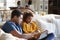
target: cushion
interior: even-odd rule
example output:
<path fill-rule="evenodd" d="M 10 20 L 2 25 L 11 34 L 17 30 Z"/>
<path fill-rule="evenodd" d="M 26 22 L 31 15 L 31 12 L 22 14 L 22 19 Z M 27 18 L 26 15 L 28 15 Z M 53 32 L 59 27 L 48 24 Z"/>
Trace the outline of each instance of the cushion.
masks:
<path fill-rule="evenodd" d="M 53 21 L 56 26 L 56 33 L 59 38 L 60 36 L 60 19 L 56 19 Z"/>
<path fill-rule="evenodd" d="M 42 27 L 43 30 L 48 30 L 50 34 L 51 32 L 55 33 L 55 28 L 56 26 L 53 22 L 55 19 L 53 15 L 49 15 L 41 16 L 39 14 L 35 14 L 33 19 L 35 19 L 34 22 L 35 20 L 38 26 Z"/>
<path fill-rule="evenodd" d="M 0 27 L 0 38 L 2 34 L 5 33 Z"/>
<path fill-rule="evenodd" d="M 34 13 L 34 16 L 32 20 L 34 21 L 38 20 L 42 20 L 48 22 L 54 22 L 52 21 L 56 18 L 52 15 L 50 15 L 40 16 L 40 15 L 36 13 L 35 15 Z"/>
<path fill-rule="evenodd" d="M 48 30 L 48 33 L 54 33 L 55 34 L 56 25 L 54 23 L 49 23 L 42 20 L 36 21 L 36 23 L 39 23 L 37 25 L 42 28 L 42 30 L 46 31 L 45 30 Z M 56 36 L 56 35 L 55 36 Z"/>
<path fill-rule="evenodd" d="M 0 40 L 15 40 L 15 39 L 11 34 L 3 33 L 0 38 Z"/>
<path fill-rule="evenodd" d="M 0 31 L 0 40 L 27 40 L 23 38 L 19 38 L 15 37 L 8 33 L 5 33 L 1 28 Z"/>
<path fill-rule="evenodd" d="M 19 38 L 15 37 L 8 33 L 3 33 L 0 38 L 0 40 L 25 40 L 27 39 Z"/>
<path fill-rule="evenodd" d="M 4 24 L 6 22 L 0 22 L 0 29 Z"/>

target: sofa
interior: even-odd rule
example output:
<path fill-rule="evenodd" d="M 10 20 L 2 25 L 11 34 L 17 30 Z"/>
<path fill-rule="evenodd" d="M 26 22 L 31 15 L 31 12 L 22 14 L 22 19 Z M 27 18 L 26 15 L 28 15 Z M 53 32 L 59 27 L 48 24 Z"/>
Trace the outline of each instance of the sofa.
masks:
<path fill-rule="evenodd" d="M 48 30 L 48 33 L 54 33 L 55 35 L 55 37 L 60 37 L 60 15 L 50 14 L 49 14 L 42 16 L 38 15 L 40 14 L 35 14 L 33 20 L 36 21 L 37 25 L 40 27 L 44 30 Z"/>
<path fill-rule="evenodd" d="M 55 37 L 60 37 L 60 15 L 50 14 L 42 16 L 41 16 L 38 14 L 34 14 L 34 16 L 32 20 L 33 22 L 34 20 L 37 24 L 39 28 L 40 27 L 44 30 L 48 30 L 48 33 L 54 33 Z M 15 37 L 10 34 L 3 32 L 2 33 L 0 32 L 0 40 L 6 40 L 10 40 L 11 37 L 13 38 L 11 40 L 13 39 L 16 40 L 25 40 L 27 39 L 20 38 L 20 39 L 16 37 Z M 2 27 L 2 25 L 6 22 L 1 22 L 0 24 L 0 28 Z M 3 30 L 1 28 L 0 31 Z M 4 35 L 1 35 L 2 34 Z M 9 38 L 9 36 L 10 36 L 10 37 Z M 2 36 L 2 39 L 1 38 Z M 6 39 L 3 39 L 4 38 Z"/>

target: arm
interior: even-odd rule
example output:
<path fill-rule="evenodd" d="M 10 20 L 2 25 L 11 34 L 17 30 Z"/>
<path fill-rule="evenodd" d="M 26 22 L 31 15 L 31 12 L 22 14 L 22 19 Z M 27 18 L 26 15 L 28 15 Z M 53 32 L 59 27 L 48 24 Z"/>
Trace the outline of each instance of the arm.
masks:
<path fill-rule="evenodd" d="M 19 38 L 31 39 L 34 39 L 32 38 L 36 39 L 40 37 L 40 33 L 36 31 L 37 32 L 26 34 L 20 34 L 16 31 L 14 30 L 10 32 L 13 36 L 15 36 Z"/>
<path fill-rule="evenodd" d="M 19 38 L 23 38 L 28 39 L 32 38 L 32 35 L 30 34 L 20 34 L 16 31 L 14 30 L 10 32 L 13 36 L 15 36 Z"/>
<path fill-rule="evenodd" d="M 21 38 L 23 38 L 23 36 L 19 34 L 16 30 L 12 30 L 10 33 L 14 36 Z"/>
<path fill-rule="evenodd" d="M 48 35 L 48 30 L 43 30 L 43 29 L 39 27 L 38 31 L 42 33 L 41 34 L 44 32 L 46 32 Z"/>
<path fill-rule="evenodd" d="M 24 35 L 26 34 L 20 34 L 15 27 L 15 25 L 12 25 L 14 24 L 7 22 L 9 23 L 5 23 L 3 27 L 3 30 L 8 33 L 10 33 L 14 36 L 21 38 L 25 38 L 26 36 L 26 40 L 28 36 L 31 37 L 30 34 Z"/>

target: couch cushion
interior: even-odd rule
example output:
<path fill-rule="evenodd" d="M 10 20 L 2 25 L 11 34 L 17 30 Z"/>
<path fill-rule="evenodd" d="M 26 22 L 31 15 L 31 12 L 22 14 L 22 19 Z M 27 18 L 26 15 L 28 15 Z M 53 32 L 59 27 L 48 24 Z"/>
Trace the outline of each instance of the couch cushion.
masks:
<path fill-rule="evenodd" d="M 37 20 L 36 22 L 39 27 L 43 29 L 41 30 L 45 30 L 43 31 L 48 30 L 48 33 L 54 33 L 56 37 L 55 31 L 56 29 L 56 25 L 54 23 L 46 22 L 42 20 Z"/>
<path fill-rule="evenodd" d="M 15 37 L 8 33 L 5 33 L 0 27 L 0 40 L 27 40 L 23 38 L 19 38 Z"/>
<path fill-rule="evenodd" d="M 2 34 L 5 33 L 0 27 L 0 38 Z"/>
<path fill-rule="evenodd" d="M 15 37 L 10 34 L 6 33 L 5 33 L 1 35 L 0 40 L 25 40 L 27 39 L 19 38 Z"/>
<path fill-rule="evenodd" d="M 4 24 L 6 22 L 0 22 L 0 29 Z"/>

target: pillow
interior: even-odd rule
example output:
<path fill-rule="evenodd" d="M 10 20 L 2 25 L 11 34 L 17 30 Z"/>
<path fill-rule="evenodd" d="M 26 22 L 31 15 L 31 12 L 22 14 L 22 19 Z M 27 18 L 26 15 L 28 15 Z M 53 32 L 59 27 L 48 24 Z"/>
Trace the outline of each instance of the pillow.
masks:
<path fill-rule="evenodd" d="M 0 38 L 0 40 L 15 40 L 15 39 L 12 35 L 7 33 L 3 33 Z"/>
<path fill-rule="evenodd" d="M 37 25 L 42 28 L 42 30 L 46 31 L 45 30 L 48 30 L 48 33 L 54 33 L 55 34 L 56 25 L 54 23 L 49 23 L 42 20 L 37 20 L 36 23 L 39 23 Z M 56 35 L 55 36 L 56 36 Z"/>
<path fill-rule="evenodd" d="M 34 14 L 34 16 L 32 20 L 34 21 L 38 20 L 42 20 L 47 22 L 51 22 L 49 23 L 54 22 L 52 21 L 56 18 L 54 16 L 50 15 L 41 16 L 38 14 Z"/>
<path fill-rule="evenodd" d="M 4 24 L 6 22 L 0 22 L 0 29 Z"/>
<path fill-rule="evenodd" d="M 1 35 L 0 40 L 25 40 L 27 39 L 19 38 L 15 37 L 8 33 L 5 33 Z"/>
<path fill-rule="evenodd" d="M 56 33 L 59 38 L 60 36 L 60 19 L 55 19 L 54 22 L 56 26 Z"/>
<path fill-rule="evenodd" d="M 41 20 L 48 22 L 51 22 L 49 23 L 53 22 L 54 18 L 55 20 L 54 16 L 48 15 L 44 15 L 46 16 L 41 16 L 40 19 Z"/>
<path fill-rule="evenodd" d="M 60 14 L 59 16 L 55 16 L 56 19 L 60 19 Z"/>
<path fill-rule="evenodd" d="M 2 34 L 5 33 L 0 27 L 0 38 Z"/>
<path fill-rule="evenodd" d="M 15 37 L 8 33 L 5 33 L 0 27 L 0 40 L 25 40 L 27 39 L 19 38 Z"/>

